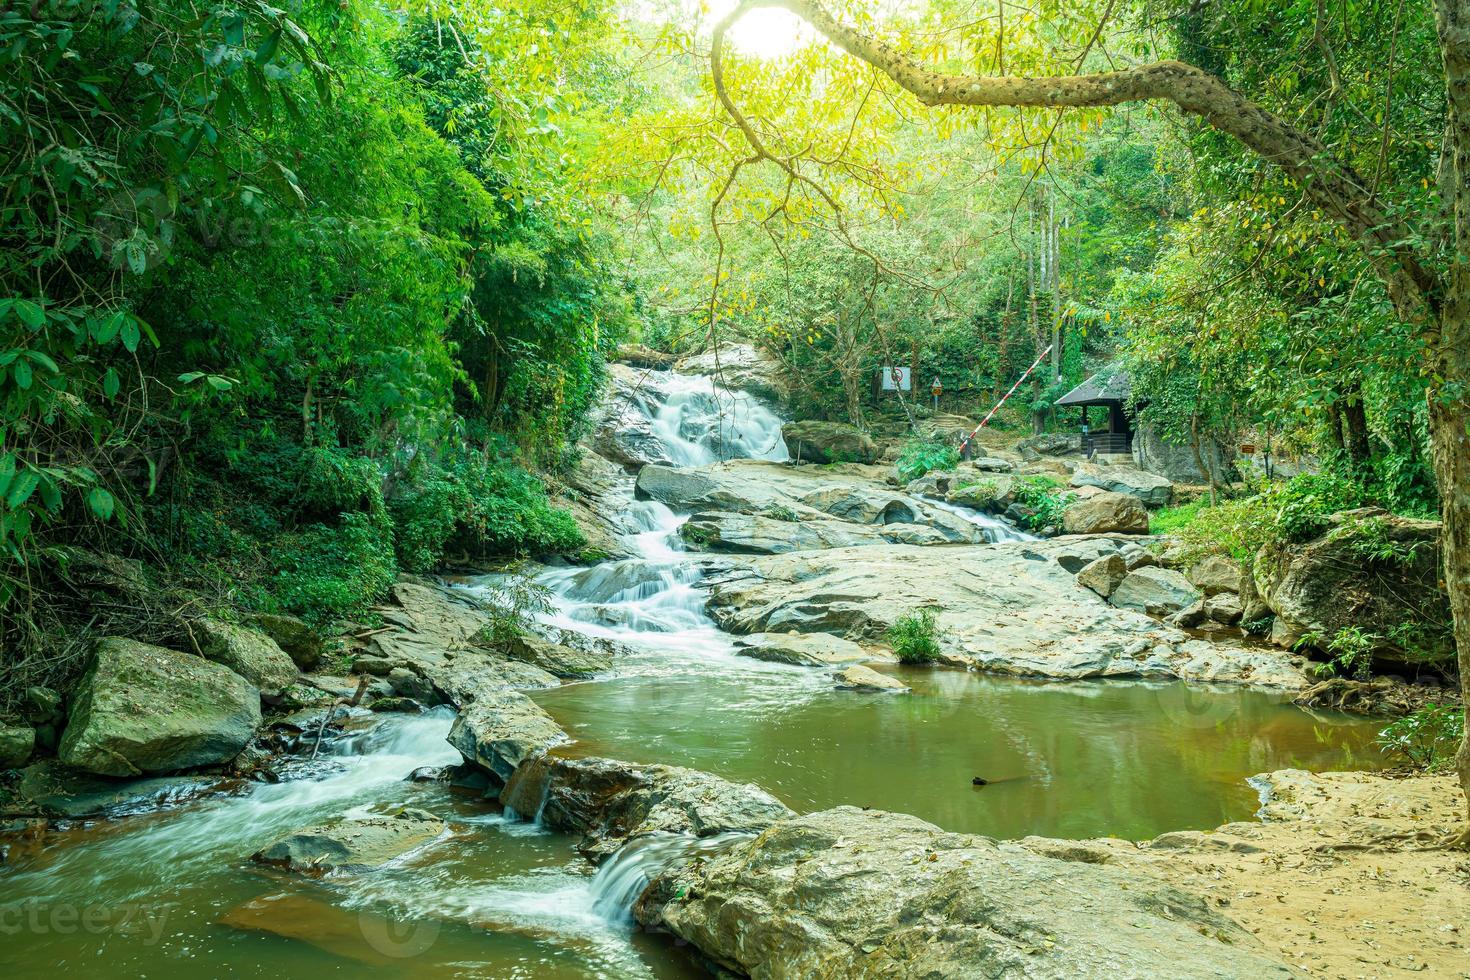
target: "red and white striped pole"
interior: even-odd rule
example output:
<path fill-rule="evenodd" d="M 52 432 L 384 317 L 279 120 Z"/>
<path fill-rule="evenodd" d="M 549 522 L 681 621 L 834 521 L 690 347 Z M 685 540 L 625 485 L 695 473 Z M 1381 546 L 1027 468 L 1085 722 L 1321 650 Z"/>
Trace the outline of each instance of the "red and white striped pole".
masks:
<path fill-rule="evenodd" d="M 1049 344 L 1041 353 L 1021 377 L 962 442 L 959 448 L 959 452 L 962 457 L 968 446 L 975 436 L 990 420 L 1003 405 L 1014 393 L 1049 354 L 1053 345 Z"/>

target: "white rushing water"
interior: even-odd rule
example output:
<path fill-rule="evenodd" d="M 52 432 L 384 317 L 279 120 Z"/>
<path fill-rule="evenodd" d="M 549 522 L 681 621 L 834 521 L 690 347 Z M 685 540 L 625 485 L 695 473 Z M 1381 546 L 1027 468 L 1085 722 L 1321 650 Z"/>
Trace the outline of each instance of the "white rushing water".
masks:
<path fill-rule="evenodd" d="M 680 466 L 702 466 L 724 460 L 742 458 L 781 461 L 791 458 L 781 434 L 782 420 L 763 403 L 743 392 L 732 392 L 717 386 L 711 378 L 649 371 L 641 377 L 635 401 L 639 409 L 648 416 L 651 428 L 670 459 Z"/>

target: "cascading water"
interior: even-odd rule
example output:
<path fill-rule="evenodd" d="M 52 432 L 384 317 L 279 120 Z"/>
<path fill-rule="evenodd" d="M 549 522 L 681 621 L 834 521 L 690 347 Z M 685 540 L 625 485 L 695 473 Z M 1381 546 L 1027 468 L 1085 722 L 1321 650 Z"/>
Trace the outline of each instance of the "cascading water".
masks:
<path fill-rule="evenodd" d="M 600 867 L 590 886 L 594 910 L 610 921 L 632 924 L 632 907 L 654 878 L 668 868 L 700 858 L 707 858 L 722 852 L 740 841 L 749 839 L 751 834 L 729 833 L 700 838 L 688 834 L 656 833 L 634 839 L 624 846 Z"/>
<path fill-rule="evenodd" d="M 781 433 L 781 419 L 751 395 L 719 388 L 711 378 L 650 371 L 641 378 L 634 399 L 638 408 L 648 416 L 652 431 L 671 460 L 680 466 L 701 466 L 729 459 L 743 458 L 782 461 L 790 458 Z"/>
<path fill-rule="evenodd" d="M 985 513 L 943 501 L 929 500 L 927 504 L 936 509 L 953 514 L 980 528 L 984 534 L 986 543 L 1020 542 L 1040 540 L 1037 536 L 1021 530 L 1009 522 Z"/>

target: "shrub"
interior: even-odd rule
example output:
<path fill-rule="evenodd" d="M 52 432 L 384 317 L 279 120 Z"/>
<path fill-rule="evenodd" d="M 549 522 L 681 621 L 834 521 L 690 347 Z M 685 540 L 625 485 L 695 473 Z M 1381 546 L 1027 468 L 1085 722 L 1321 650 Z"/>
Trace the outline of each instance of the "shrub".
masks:
<path fill-rule="evenodd" d="M 907 664 L 932 663 L 941 653 L 938 641 L 940 632 L 933 610 L 925 608 L 900 616 L 890 627 L 887 633 L 888 639 L 900 661 Z"/>
<path fill-rule="evenodd" d="M 1049 527 L 1061 527 L 1063 513 L 1073 496 L 1064 491 L 1062 482 L 1049 476 L 1039 475 L 1017 479 L 1013 487 L 1017 503 L 1032 511 L 1023 521 L 1029 529 L 1038 531 Z"/>
<path fill-rule="evenodd" d="M 584 538 L 570 514 L 549 504 L 543 484 L 519 465 L 507 460 L 472 456 L 444 466 L 424 462 L 412 479 L 394 493 L 388 504 L 397 527 L 396 548 L 404 568 L 420 572 L 435 567 L 451 544 L 474 556 L 578 552 L 585 544 Z"/>
<path fill-rule="evenodd" d="M 275 545 L 281 556 L 274 584 L 275 598 L 281 609 L 297 614 L 311 622 L 324 623 L 339 618 L 358 615 L 384 595 L 396 576 L 391 523 L 385 515 L 343 514 L 340 526 L 313 525 L 298 534 L 283 536 Z"/>
<path fill-rule="evenodd" d="M 1300 543 L 1320 535 L 1329 525 L 1328 518 L 1335 513 L 1365 505 L 1368 501 L 1361 487 L 1352 481 L 1324 475 L 1301 474 L 1283 483 L 1263 483 L 1256 495 L 1243 499 L 1220 502 L 1217 506 L 1187 505 L 1162 512 L 1157 516 L 1167 522 L 1181 521 L 1173 530 L 1185 543 L 1193 554 L 1223 552 L 1248 565 L 1265 545 L 1272 543 Z M 1190 507 L 1194 507 L 1192 516 L 1186 520 Z"/>
<path fill-rule="evenodd" d="M 956 448 L 943 442 L 928 440 L 910 440 L 903 448 L 896 462 L 896 469 L 901 480 L 907 482 L 920 478 L 933 470 L 952 470 L 959 463 L 959 454 Z"/>
<path fill-rule="evenodd" d="M 1178 534 L 1195 521 L 1203 509 L 1208 508 L 1208 501 L 1202 499 L 1175 507 L 1164 508 L 1150 513 L 1150 534 L 1165 535 Z"/>
<path fill-rule="evenodd" d="M 1449 765 L 1463 737 L 1465 716 L 1463 710 L 1429 703 L 1423 708 L 1390 724 L 1381 730 L 1378 737 L 1378 744 L 1388 754 L 1399 757 L 1414 765 L 1425 768 L 1439 768 Z"/>

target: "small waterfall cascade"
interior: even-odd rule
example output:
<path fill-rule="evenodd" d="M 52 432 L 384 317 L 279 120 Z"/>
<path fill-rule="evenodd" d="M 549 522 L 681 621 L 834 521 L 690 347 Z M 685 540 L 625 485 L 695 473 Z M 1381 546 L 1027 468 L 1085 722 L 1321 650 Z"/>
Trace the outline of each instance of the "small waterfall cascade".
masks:
<path fill-rule="evenodd" d="M 791 458 L 781 433 L 782 421 L 769 407 L 748 394 L 720 388 L 710 377 L 681 375 L 670 372 L 646 372 L 629 396 L 635 408 L 647 417 L 652 432 L 671 461 L 680 466 L 699 466 L 736 458 L 782 461 Z"/>
<path fill-rule="evenodd" d="M 696 837 L 686 834 L 656 833 L 632 839 L 600 866 L 590 886 L 595 911 L 610 922 L 633 925 L 633 906 L 655 878 L 667 870 L 697 859 L 712 857 L 753 835 L 732 832 L 706 837 Z"/>

